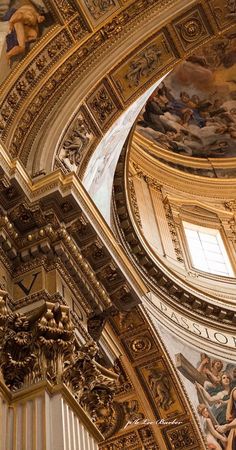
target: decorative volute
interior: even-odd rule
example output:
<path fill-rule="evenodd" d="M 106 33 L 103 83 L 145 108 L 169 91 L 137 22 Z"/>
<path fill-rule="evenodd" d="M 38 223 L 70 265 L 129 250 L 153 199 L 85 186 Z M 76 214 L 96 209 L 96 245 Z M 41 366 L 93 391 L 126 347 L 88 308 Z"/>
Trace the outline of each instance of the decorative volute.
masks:
<path fill-rule="evenodd" d="M 74 331 L 74 326 L 70 318 L 69 307 L 47 302 L 40 309 L 35 311 L 30 315 L 19 313 L 11 312 L 6 303 L 5 294 L 0 296 L 0 363 L 2 380 L 12 393 L 26 388 L 40 382 L 47 381 L 54 387 L 64 383 L 92 420 L 105 435 L 109 430 L 109 426 L 114 419 L 113 396 L 118 376 L 113 372 L 103 368 L 95 359 L 99 349 L 96 343 L 92 340 L 80 347 L 77 342 Z"/>

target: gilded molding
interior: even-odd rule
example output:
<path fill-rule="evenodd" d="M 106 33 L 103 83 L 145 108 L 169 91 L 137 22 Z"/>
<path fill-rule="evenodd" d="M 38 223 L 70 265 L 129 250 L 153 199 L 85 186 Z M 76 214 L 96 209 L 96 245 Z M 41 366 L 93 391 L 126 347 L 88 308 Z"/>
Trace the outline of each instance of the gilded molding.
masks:
<path fill-rule="evenodd" d="M 55 105 L 59 99 L 65 92 L 75 79 L 75 73 L 77 77 L 85 71 L 84 63 L 86 58 L 86 69 L 91 68 L 95 63 L 102 49 L 105 50 L 106 45 L 111 48 L 111 45 L 117 44 L 118 40 L 122 39 L 128 31 L 127 26 L 132 23 L 133 29 L 139 25 L 146 18 L 151 17 L 152 10 L 159 13 L 160 5 L 156 5 L 154 1 L 142 0 L 142 2 L 129 4 L 125 10 L 118 14 L 117 18 L 106 24 L 86 41 L 79 49 L 75 48 L 74 54 L 67 59 L 51 79 L 47 79 L 47 82 L 42 91 L 37 94 L 37 98 L 30 103 L 29 110 L 22 119 L 19 120 L 19 124 L 12 142 L 11 147 L 12 155 L 17 155 L 21 150 L 19 149 L 24 148 L 21 158 L 25 164 L 31 147 L 36 135 L 41 127 L 43 122 L 48 115 L 48 112 L 51 108 L 51 97 L 53 91 L 53 104 Z M 153 71 L 152 78 L 146 83 L 137 89 L 135 86 L 135 97 L 139 96 L 148 86 L 165 72 L 157 63 L 157 70 Z M 10 137 L 10 128 L 5 133 L 6 121 L 11 113 L 8 109 L 4 110 L 5 118 L 1 121 L 2 137 L 5 141 L 8 141 L 7 133 Z M 128 105 L 133 97 L 129 95 L 126 102 Z M 113 122 L 117 116 L 115 114 L 109 124 Z M 60 91 L 55 89 L 60 82 Z M 195 42 L 195 49 L 199 44 L 198 40 Z M 10 127 L 13 124 L 13 117 L 11 117 Z M 171 1 L 166 3 L 166 7 L 171 5 Z M 148 64 L 151 63 L 151 73 L 153 64 L 150 59 Z M 117 114 L 122 112 L 122 108 L 119 108 Z M 112 95 L 117 96 L 117 89 Z M 210 36 L 206 37 L 204 36 L 205 42 Z M 47 103 L 49 109 L 44 109 Z M 173 63 L 178 61 L 174 58 Z M 199 10 L 203 8 L 204 4 L 202 5 Z M 210 29 L 209 33 L 213 36 Z M 14 108 L 15 113 L 18 110 Z M 80 66 L 80 70 L 76 68 Z M 122 95 L 120 99 L 122 103 Z M 181 13 L 180 17 L 184 16 Z M 106 126 L 103 131 L 106 131 Z M 174 44 L 167 44 L 172 46 Z M 96 58 L 94 56 L 96 51 Z M 146 70 L 144 67 L 144 74 Z M 26 128 L 28 132 L 26 135 Z"/>
<path fill-rule="evenodd" d="M 114 185 L 114 222 L 119 238 L 123 244 L 137 270 L 141 273 L 149 286 L 159 295 L 163 295 L 167 303 L 173 306 L 177 304 L 185 311 L 187 316 L 192 313 L 196 318 L 199 314 L 199 320 L 204 319 L 217 322 L 217 325 L 221 324 L 225 327 L 234 327 L 236 319 L 235 314 L 231 307 L 222 303 L 218 304 L 211 303 L 211 299 L 206 295 L 198 295 L 197 289 L 192 289 L 190 294 L 187 286 L 182 281 L 178 284 L 177 280 L 172 280 L 171 275 L 163 271 L 161 266 L 154 262 L 151 255 L 152 251 L 148 252 L 137 235 L 128 211 L 127 202 L 127 196 L 124 183 L 121 176 L 125 173 L 125 152 L 126 148 L 124 147 L 116 170 L 115 179 L 117 176 L 117 181 Z M 142 170 L 137 171 L 142 178 L 144 174 Z M 127 240 L 126 236 L 132 236 L 132 239 Z"/>
<path fill-rule="evenodd" d="M 97 26 L 111 15 L 118 11 L 120 8 L 120 4 L 118 0 L 109 0 L 97 2 L 96 0 L 85 0 L 83 3 L 83 8 L 86 14 L 93 25 L 93 26 Z M 77 0 L 76 1 L 76 2 L 81 8 L 81 3 Z"/>
<path fill-rule="evenodd" d="M 170 230 L 171 236 L 175 251 L 176 255 L 178 261 L 182 263 L 184 262 L 183 254 L 181 246 L 176 227 L 176 225 L 171 207 L 170 203 L 169 203 L 168 199 L 165 199 L 165 201 L 164 206 L 168 223 L 168 225 Z"/>
<path fill-rule="evenodd" d="M 106 129 L 117 116 L 117 113 L 120 107 L 118 99 L 115 95 L 111 87 L 105 78 L 102 83 L 98 85 L 88 98 L 86 104 L 91 113 L 94 117 L 96 121 L 99 125 L 102 130 Z"/>
<path fill-rule="evenodd" d="M 107 441 L 105 447 L 101 446 L 102 450 L 109 449 L 115 449 L 119 442 L 127 442 L 127 448 L 133 449 L 129 440 L 129 434 L 132 432 L 133 439 L 138 443 L 140 438 L 149 437 L 153 436 L 149 446 L 146 448 L 165 448 L 164 445 L 169 449 L 171 438 L 171 432 L 176 432 L 176 436 L 180 433 L 179 429 L 183 427 L 186 434 L 185 444 L 187 444 L 187 436 L 194 436 L 195 445 L 194 449 L 203 449 L 201 438 L 197 430 L 196 423 L 193 419 L 189 419 L 185 396 L 179 396 L 179 387 L 175 371 L 172 366 L 167 352 L 164 347 L 160 339 L 153 330 L 148 323 L 147 315 L 143 314 L 142 308 L 136 307 L 131 312 L 116 315 L 109 319 L 117 337 L 119 336 L 122 347 L 129 359 L 125 366 L 129 373 L 129 366 L 132 365 L 132 370 L 138 378 L 140 385 L 135 384 L 135 391 L 132 398 L 139 402 L 139 398 L 142 398 L 141 390 L 145 392 L 145 396 L 151 403 L 153 409 L 145 408 L 144 418 L 155 424 L 150 424 L 145 427 L 147 434 L 144 430 L 142 421 L 122 431 L 122 436 Z M 154 420 L 167 419 L 171 417 L 171 411 L 174 411 L 174 417 L 182 423 L 171 426 L 167 424 L 159 424 L 158 427 L 164 440 L 160 440 L 160 436 L 157 432 L 157 427 Z M 133 402 L 133 406 L 132 410 L 134 414 L 139 414 L 144 411 L 137 409 L 137 403 Z M 142 445 L 149 444 L 142 441 Z M 121 397 L 116 397 L 119 402 Z M 140 414 L 137 419 L 141 420 Z M 179 448 L 174 446 L 170 448 Z"/>
<path fill-rule="evenodd" d="M 8 125 L 6 124 L 11 124 L 13 116 L 20 107 L 29 93 L 47 72 L 66 52 L 72 46 L 72 39 L 66 30 L 61 30 L 53 40 L 47 44 L 39 56 L 34 59 L 29 65 L 27 69 L 19 78 L 12 89 L 9 95 L 1 105 L 1 111 L 0 128 L 1 138 L 4 140 Z M 13 142 L 14 150 L 19 145 L 18 140 L 22 140 L 23 135 L 28 128 L 34 114 L 36 114 L 39 110 L 40 105 L 43 100 L 38 97 L 36 102 L 34 108 L 27 112 L 24 117 L 24 121 L 22 127 L 18 131 Z"/>
<path fill-rule="evenodd" d="M 125 61 L 120 63 L 118 68 L 113 71 L 110 75 L 124 103 L 125 103 L 144 85 L 153 78 L 153 75 L 158 72 L 164 71 L 168 71 L 168 67 L 171 67 L 178 57 L 174 46 L 165 28 L 155 36 L 156 37 L 142 44 L 142 50 L 136 49 L 132 56 L 126 57 Z"/>
<path fill-rule="evenodd" d="M 89 352 L 79 346 L 77 356 L 72 352 L 68 353 L 74 359 L 64 373 L 63 380 L 70 391 L 78 395 L 78 401 L 92 417 L 94 422 L 100 424 L 100 430 L 105 434 L 118 431 L 124 417 L 145 414 L 134 391 L 137 389 L 137 382 L 141 386 L 144 379 L 146 386 L 143 391 L 145 404 L 149 405 L 147 410 L 154 421 L 160 412 L 164 416 L 172 406 L 170 401 L 174 400 L 179 409 L 183 407 L 180 395 L 176 399 L 176 392 L 178 381 L 173 374 L 160 342 L 156 340 L 150 329 L 150 323 L 146 323 L 140 309 L 130 310 L 136 299 L 132 285 L 123 278 L 121 260 L 127 264 L 128 269 L 132 269 L 124 253 L 94 209 L 92 204 L 75 176 L 71 174 L 64 176 L 59 172 L 30 183 L 20 164 L 17 163 L 17 168 L 11 167 L 12 182 L 15 169 L 17 182 L 15 188 L 24 187 L 20 180 L 23 176 L 32 200 L 40 199 L 40 205 L 25 200 L 20 207 L 16 199 L 15 208 L 9 207 L 9 215 L 13 220 L 2 218 L 1 224 L 6 235 L 3 245 L 7 254 L 11 249 L 8 242 L 17 244 L 16 249 L 21 252 L 26 261 L 19 260 L 15 267 L 17 279 L 28 290 L 31 285 L 17 277 L 26 269 L 30 269 L 31 259 L 41 265 L 44 259 L 45 270 L 58 268 L 58 259 L 61 259 L 68 273 L 68 279 L 72 280 L 77 277 L 78 267 L 82 267 L 86 276 L 86 283 L 90 286 L 103 280 L 109 290 L 111 300 L 115 307 L 114 329 L 118 330 L 119 337 L 116 341 L 124 350 L 121 354 L 128 354 L 135 368 L 135 376 L 131 379 L 131 370 L 127 377 L 121 375 L 121 386 L 117 388 L 117 396 L 112 407 L 110 400 L 110 381 L 106 389 L 93 392 L 83 391 L 83 379 L 80 372 L 81 366 L 86 370 L 91 368 L 91 378 L 86 378 L 86 385 L 97 380 L 93 378 L 99 376 L 99 384 L 107 373 L 98 374 L 97 370 L 102 371 L 101 367 L 97 365 Z M 163 448 L 163 442 L 155 433 L 155 427 L 143 426 L 134 431 L 120 432 L 116 438 L 108 439 L 106 445 L 116 445 L 115 441 L 131 445 L 127 435 L 135 435 L 135 442 L 151 449 Z M 62 331 L 60 313 L 60 307 L 66 316 L 68 309 L 64 304 L 60 304 L 61 298 L 55 296 L 44 315 L 37 320 L 43 321 L 42 326 L 52 328 L 52 339 L 58 328 Z M 161 397 L 162 388 L 168 385 L 171 379 L 171 399 Z M 53 370 L 54 358 L 50 352 L 48 373 L 54 383 L 55 374 Z M 73 198 L 77 199 L 76 192 L 80 195 L 78 202 L 83 211 L 77 210 L 73 213 L 70 206 L 73 202 Z M 192 417 L 195 440 L 201 449 L 201 436 Z M 137 290 L 138 278 L 137 273 L 132 271 L 126 276 L 130 281 L 134 276 Z M 150 407 L 146 393 L 156 398 L 156 406 Z M 107 306 L 99 296 L 98 308 L 108 311 Z M 42 252 L 42 259 L 37 261 L 33 257 L 40 248 Z M 57 192 L 50 192 L 57 182 L 59 187 Z M 152 382 L 146 377 L 152 369 Z M 85 293 L 80 276 L 79 287 Z M 43 350 L 47 351 L 47 342 L 43 341 Z M 184 410 L 187 414 L 187 403 L 184 399 Z M 57 256 L 53 262 L 52 248 Z M 6 181 L 5 191 L 11 187 Z M 166 426 L 162 426 L 161 431 L 170 429 Z M 96 350 L 96 345 L 92 344 L 91 351 Z M 118 312 L 118 305 L 125 309 Z M 22 331 L 29 333 L 27 326 L 23 324 L 27 328 Z M 149 364 L 148 373 L 144 372 Z M 87 207 L 85 213 L 83 201 Z M 103 228 L 103 234 L 97 231 Z M 125 351 L 125 344 L 130 349 Z M 71 257 L 73 264 L 68 263 Z M 48 257 L 48 266 L 45 262 Z M 24 363 L 24 354 L 21 359 Z M 62 220 L 65 225 L 61 227 Z M 97 276 L 92 276 L 93 271 Z M 96 225 L 96 231 L 92 225 Z M 63 323 L 69 323 L 63 319 Z M 156 372 L 163 370 L 161 374 Z M 42 199 L 47 192 L 46 198 Z M 18 322 L 14 321 L 16 327 Z M 59 191 L 63 193 L 61 197 Z M 69 196 L 69 192 L 74 194 Z M 105 419 L 103 415 L 105 409 Z"/>
<path fill-rule="evenodd" d="M 96 343 L 92 341 L 86 342 L 83 346 L 79 346 L 77 342 L 74 328 L 70 318 L 69 308 L 55 303 L 46 303 L 39 309 L 30 314 L 13 313 L 8 309 L 4 297 L 0 297 L 0 329 L 1 333 L 0 340 L 1 344 L 0 351 L 0 366 L 1 374 L 6 385 L 12 392 L 23 390 L 29 386 L 48 380 L 54 387 L 63 382 L 90 417 L 104 435 L 109 434 L 117 423 L 117 412 L 113 400 L 117 375 L 97 363 L 96 358 L 99 349 Z"/>
<path fill-rule="evenodd" d="M 173 21 L 173 25 L 180 42 L 184 50 L 187 51 L 194 47 L 196 42 L 200 45 L 203 42 L 210 37 L 213 32 L 210 25 L 208 21 L 205 13 L 201 5 L 198 5 L 198 7 L 195 7 L 179 18 Z"/>
<path fill-rule="evenodd" d="M 141 219 L 137 202 L 137 199 L 135 190 L 133 180 L 130 173 L 130 175 L 128 180 L 129 186 L 130 199 L 133 211 L 138 225 L 142 230 L 142 226 Z"/>
<path fill-rule="evenodd" d="M 234 0 L 233 1 L 227 0 L 221 1 L 223 0 L 210 0 L 209 3 L 211 10 L 218 26 L 220 30 L 222 30 L 229 26 L 230 24 L 235 22 L 236 14 L 236 5 Z"/>
<path fill-rule="evenodd" d="M 77 12 L 74 7 L 74 6 L 70 0 L 47 0 L 51 2 L 53 6 L 56 11 L 62 22 L 68 22 L 73 19 Z"/>
<path fill-rule="evenodd" d="M 171 429 L 166 432 L 166 436 L 169 443 L 169 444 L 173 450 L 198 450 L 198 445 L 196 445 L 196 441 L 192 427 L 190 424 L 186 423 L 178 427 L 173 430 Z"/>

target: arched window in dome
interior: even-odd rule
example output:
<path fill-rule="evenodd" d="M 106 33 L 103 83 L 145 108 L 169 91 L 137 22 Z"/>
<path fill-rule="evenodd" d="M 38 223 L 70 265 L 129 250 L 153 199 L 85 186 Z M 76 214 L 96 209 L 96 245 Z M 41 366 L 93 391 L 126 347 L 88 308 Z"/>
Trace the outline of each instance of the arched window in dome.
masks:
<path fill-rule="evenodd" d="M 186 238 L 191 261 L 194 268 L 205 272 L 222 276 L 234 277 L 234 273 L 222 237 L 221 233 L 219 229 L 209 228 L 187 222 L 183 222 L 183 226 Z"/>

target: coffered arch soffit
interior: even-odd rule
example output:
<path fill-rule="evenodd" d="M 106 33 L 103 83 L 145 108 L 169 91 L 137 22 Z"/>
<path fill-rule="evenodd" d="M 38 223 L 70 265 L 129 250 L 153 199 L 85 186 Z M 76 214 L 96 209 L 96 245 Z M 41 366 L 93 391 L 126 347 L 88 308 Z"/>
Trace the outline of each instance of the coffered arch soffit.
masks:
<path fill-rule="evenodd" d="M 222 3 L 217 0 L 196 2 L 143 0 L 139 2 L 113 2 L 115 7 L 103 14 L 95 16 L 80 4 L 75 8 L 67 1 L 48 1 L 57 22 L 44 37 L 42 37 L 25 59 L 15 68 L 2 87 L 0 129 L 2 143 L 10 153 L 12 158 L 19 158 L 32 175 L 44 170 L 48 172 L 60 166 L 66 171 L 75 170 L 82 177 L 91 154 L 111 126 L 126 109 L 152 85 L 180 61 L 206 42 L 216 37 L 233 26 L 234 16 L 226 1 Z M 73 152 L 65 154 L 70 144 L 75 125 L 83 136 L 82 142 L 78 134 L 81 147 L 78 159 Z M 44 60 L 45 64 L 40 64 Z"/>

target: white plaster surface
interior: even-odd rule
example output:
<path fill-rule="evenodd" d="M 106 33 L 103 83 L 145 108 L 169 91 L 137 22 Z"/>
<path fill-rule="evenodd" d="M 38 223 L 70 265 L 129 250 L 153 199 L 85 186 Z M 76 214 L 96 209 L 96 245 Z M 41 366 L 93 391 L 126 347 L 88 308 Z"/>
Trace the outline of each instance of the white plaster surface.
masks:
<path fill-rule="evenodd" d="M 109 130 L 96 149 L 91 158 L 87 167 L 83 180 L 82 179 L 83 184 L 108 224 L 111 222 L 110 214 L 111 210 L 111 205 L 112 187 L 115 170 L 122 148 L 132 126 L 137 116 L 148 98 L 156 87 L 161 83 L 164 77 L 150 88 L 121 115 Z"/>

